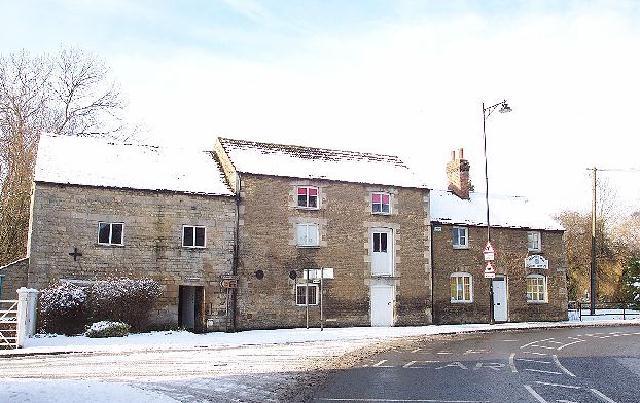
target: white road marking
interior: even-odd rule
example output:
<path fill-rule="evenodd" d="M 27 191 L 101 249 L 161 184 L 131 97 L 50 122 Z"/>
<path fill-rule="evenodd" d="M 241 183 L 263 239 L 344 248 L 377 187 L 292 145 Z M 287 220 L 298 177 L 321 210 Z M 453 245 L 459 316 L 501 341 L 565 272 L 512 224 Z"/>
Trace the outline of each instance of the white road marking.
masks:
<path fill-rule="evenodd" d="M 435 354 L 442 355 L 450 355 L 454 353 L 450 352 L 438 352 Z"/>
<path fill-rule="evenodd" d="M 601 392 L 596 389 L 590 389 L 590 390 L 595 396 L 599 398 L 603 401 L 607 403 L 616 403 L 616 402 L 605 395 Z"/>
<path fill-rule="evenodd" d="M 320 398 L 319 401 L 347 401 L 370 402 L 418 402 L 441 403 L 489 403 L 489 401 L 465 400 L 443 400 L 421 399 L 377 399 L 355 398 Z"/>
<path fill-rule="evenodd" d="M 581 342 L 584 342 L 584 340 L 580 339 L 578 339 L 574 341 L 569 343 L 564 344 L 558 348 L 559 351 L 568 346 L 571 345 Z"/>
<path fill-rule="evenodd" d="M 421 349 L 422 348 L 418 348 L 410 352 L 412 353 L 416 353 L 420 351 Z"/>
<path fill-rule="evenodd" d="M 436 370 L 438 370 L 449 367 L 455 367 L 460 368 L 466 370 L 467 368 L 465 365 L 459 362 L 453 362 L 446 365 L 439 367 L 436 368 Z"/>
<path fill-rule="evenodd" d="M 549 340 L 549 343 L 562 344 L 564 343 L 562 342 L 553 340 Z"/>
<path fill-rule="evenodd" d="M 547 382 L 539 381 L 534 381 L 537 383 L 546 386 L 559 387 L 579 390 L 583 388 L 579 387 L 571 385 L 565 385 Z"/>
<path fill-rule="evenodd" d="M 523 349 L 528 346 L 533 345 L 537 343 L 543 342 L 546 341 L 554 339 L 552 338 L 548 338 L 546 339 L 538 340 L 530 342 L 521 346 L 520 345 L 520 349 Z"/>
<path fill-rule="evenodd" d="M 524 385 L 525 388 L 538 402 L 543 403 L 547 403 L 547 401 L 541 396 L 536 392 L 534 391 L 532 387 L 528 385 Z"/>
<path fill-rule="evenodd" d="M 546 346 L 533 344 L 529 346 L 532 347 L 537 347 L 549 350 L 556 350 L 556 347 Z"/>
<path fill-rule="evenodd" d="M 474 370 L 477 370 L 481 368 L 489 368 L 498 371 L 505 366 L 501 363 L 485 363 L 479 362 L 475 364 Z"/>
<path fill-rule="evenodd" d="M 561 403 L 578 403 L 578 402 L 567 400 L 559 399 L 557 400 L 556 401 L 556 402 Z"/>
<path fill-rule="evenodd" d="M 408 363 L 403 365 L 402 367 L 405 368 L 409 367 L 417 362 L 415 361 L 409 361 Z"/>
<path fill-rule="evenodd" d="M 422 369 L 429 368 L 431 367 L 419 366 L 414 366 L 414 364 L 419 363 L 441 363 L 438 361 L 422 360 L 420 361 L 411 361 L 404 365 L 403 364 L 403 368 L 418 369 Z"/>
<path fill-rule="evenodd" d="M 546 356 L 549 354 L 547 354 L 536 352 L 525 351 L 524 353 L 535 355 L 542 356 Z"/>
<path fill-rule="evenodd" d="M 377 363 L 372 365 L 371 367 L 391 368 L 394 366 L 383 366 L 382 364 L 386 363 L 389 360 L 382 360 Z"/>
<path fill-rule="evenodd" d="M 524 370 L 528 371 L 542 373 L 544 373 L 556 375 L 561 375 L 561 373 L 559 372 L 552 371 L 540 370 L 527 368 Z"/>
<path fill-rule="evenodd" d="M 487 350 L 468 350 L 462 355 L 473 354 L 479 354 L 487 352 Z"/>
<path fill-rule="evenodd" d="M 557 355 L 553 355 L 553 358 L 555 363 L 561 371 L 570 376 L 571 377 L 576 377 L 576 376 L 561 364 L 559 360 Z"/>
<path fill-rule="evenodd" d="M 511 370 L 512 373 L 517 373 L 518 371 L 515 366 L 514 361 L 514 359 L 515 353 L 511 353 L 509 357 L 509 366 Z"/>
<path fill-rule="evenodd" d="M 519 340 L 515 339 L 504 339 L 501 341 L 508 342 L 516 342 Z"/>
<path fill-rule="evenodd" d="M 538 360 L 530 359 L 519 358 L 515 360 L 526 362 L 530 362 L 546 364 L 552 364 L 552 362 Z"/>

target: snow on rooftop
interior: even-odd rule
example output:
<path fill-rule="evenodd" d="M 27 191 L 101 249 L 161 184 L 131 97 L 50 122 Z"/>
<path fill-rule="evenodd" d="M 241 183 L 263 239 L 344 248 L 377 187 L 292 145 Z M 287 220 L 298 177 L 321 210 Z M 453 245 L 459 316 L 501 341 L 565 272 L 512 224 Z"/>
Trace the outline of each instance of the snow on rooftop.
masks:
<path fill-rule="evenodd" d="M 226 184 L 223 176 L 211 152 L 191 149 L 168 148 L 111 141 L 106 139 L 86 137 L 42 135 L 39 144 L 34 180 L 40 182 L 149 190 L 158 190 L 217 195 L 232 195 Z"/>
<path fill-rule="evenodd" d="M 520 196 L 507 196 L 489 195 L 491 226 L 513 228 L 527 228 L 545 230 L 565 230 L 554 218 L 537 209 L 525 198 Z M 469 199 L 462 199 L 450 191 L 438 190 L 432 190 L 430 194 L 431 206 L 431 221 L 446 224 L 486 226 L 486 200 L 484 193 L 470 192 Z"/>
<path fill-rule="evenodd" d="M 323 179 L 356 183 L 362 183 L 417 188 L 427 188 L 426 184 L 396 156 L 308 147 L 255 142 L 242 140 L 218 138 L 237 171 L 245 173 L 301 178 Z"/>

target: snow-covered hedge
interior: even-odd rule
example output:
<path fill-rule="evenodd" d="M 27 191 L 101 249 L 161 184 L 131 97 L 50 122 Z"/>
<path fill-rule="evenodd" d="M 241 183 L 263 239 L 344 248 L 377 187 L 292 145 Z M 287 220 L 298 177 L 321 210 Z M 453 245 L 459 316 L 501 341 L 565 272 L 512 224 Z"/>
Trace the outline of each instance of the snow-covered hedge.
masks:
<path fill-rule="evenodd" d="M 622 281 L 623 283 L 623 287 L 627 295 L 628 300 L 632 303 L 634 308 L 640 309 L 640 260 L 632 259 L 627 265 L 623 271 Z"/>
<path fill-rule="evenodd" d="M 101 321 L 99 322 L 93 323 L 91 327 L 85 332 L 85 335 L 92 338 L 115 337 L 119 337 L 128 336 L 131 326 L 125 323 L 120 322 L 106 321 Z"/>
<path fill-rule="evenodd" d="M 46 332 L 52 333 L 75 334 L 82 332 L 85 326 L 87 319 L 87 311 L 86 307 L 87 295 L 84 290 L 70 283 L 61 283 L 49 286 L 41 291 L 39 300 L 40 310 L 39 318 L 42 329 Z"/>
<path fill-rule="evenodd" d="M 93 320 L 103 320 L 118 321 L 128 323 L 135 330 L 143 330 L 147 324 L 151 308 L 160 295 L 160 288 L 157 282 L 150 279 L 143 279 L 139 280 L 122 278 L 95 282 L 88 290 L 90 306 Z"/>

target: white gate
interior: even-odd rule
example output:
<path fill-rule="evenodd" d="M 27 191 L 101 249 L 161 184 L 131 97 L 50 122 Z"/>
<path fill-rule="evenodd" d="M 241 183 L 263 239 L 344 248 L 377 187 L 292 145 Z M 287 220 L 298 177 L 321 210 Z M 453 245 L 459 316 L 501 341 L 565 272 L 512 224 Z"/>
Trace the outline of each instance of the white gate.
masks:
<path fill-rule="evenodd" d="M 0 349 L 15 349 L 17 346 L 17 324 L 18 304 L 18 300 L 0 300 Z"/>

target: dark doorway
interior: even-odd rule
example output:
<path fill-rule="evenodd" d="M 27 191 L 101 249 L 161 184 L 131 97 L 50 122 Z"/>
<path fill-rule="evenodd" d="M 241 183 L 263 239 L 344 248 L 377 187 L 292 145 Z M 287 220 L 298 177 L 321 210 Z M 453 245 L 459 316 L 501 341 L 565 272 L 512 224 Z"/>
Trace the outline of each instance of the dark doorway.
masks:
<path fill-rule="evenodd" d="M 196 333 L 201 333 L 205 331 L 205 324 L 204 305 L 205 301 L 204 294 L 204 286 L 179 286 L 178 320 L 179 326 Z"/>

